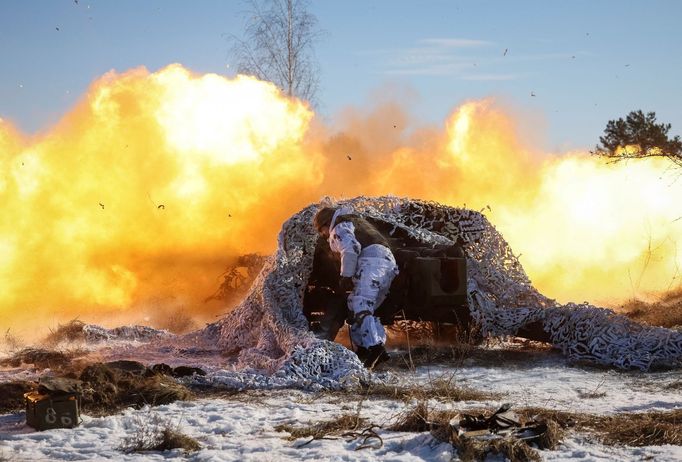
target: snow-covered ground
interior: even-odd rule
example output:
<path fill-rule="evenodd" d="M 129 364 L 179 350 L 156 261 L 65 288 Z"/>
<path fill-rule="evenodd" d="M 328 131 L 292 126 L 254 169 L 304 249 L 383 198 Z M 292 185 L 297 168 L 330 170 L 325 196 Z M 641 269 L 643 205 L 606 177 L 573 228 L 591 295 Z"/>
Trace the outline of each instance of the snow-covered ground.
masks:
<path fill-rule="evenodd" d="M 382 447 L 359 449 L 362 439 L 337 437 L 313 441 L 302 446 L 309 438 L 288 441 L 288 433 L 274 430 L 280 424 L 305 425 L 356 412 L 360 404 L 360 415 L 376 425 L 387 427 L 412 403 L 374 398 L 363 399 L 357 394 L 324 394 L 294 390 L 253 390 L 222 398 L 206 398 L 139 410 L 129 409 L 117 415 L 99 418 L 83 416 L 83 423 L 77 428 L 36 432 L 25 425 L 23 413 L 0 416 L 0 460 L 23 461 L 92 460 L 165 460 L 222 461 L 244 460 L 265 461 L 298 460 L 389 461 L 450 460 L 457 455 L 449 444 L 437 441 L 428 433 L 402 433 L 379 430 L 383 443 Z M 570 366 L 561 357 L 549 352 L 528 354 L 527 360 L 491 362 L 470 360 L 456 367 L 440 365 L 422 366 L 413 371 L 391 371 L 385 379 L 425 384 L 440 377 L 453 378 L 455 383 L 479 390 L 502 393 L 501 397 L 495 401 L 437 402 L 429 403 L 445 409 L 493 408 L 506 401 L 518 407 L 529 406 L 597 414 L 682 409 L 682 393 L 671 385 L 682 380 L 680 371 L 643 373 Z M 556 451 L 542 451 L 543 459 L 550 461 L 645 460 L 668 461 L 682 460 L 682 446 L 655 446 L 639 448 L 602 445 L 593 436 L 572 432 Z M 125 438 L 159 418 L 200 441 L 201 450 L 187 455 L 180 450 L 126 454 L 119 450 Z M 0 382 L 11 378 L 31 378 L 32 372 L 15 369 L 0 374 Z"/>

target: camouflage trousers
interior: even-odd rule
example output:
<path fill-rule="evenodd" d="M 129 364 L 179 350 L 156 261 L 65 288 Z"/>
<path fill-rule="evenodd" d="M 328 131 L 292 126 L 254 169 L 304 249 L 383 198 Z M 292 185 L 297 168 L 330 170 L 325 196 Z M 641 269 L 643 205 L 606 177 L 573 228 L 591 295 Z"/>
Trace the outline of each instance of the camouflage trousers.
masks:
<path fill-rule="evenodd" d="M 353 277 L 354 289 L 348 299 L 348 308 L 353 314 L 353 322 L 350 328 L 351 339 L 355 345 L 366 348 L 375 345 L 385 343 L 386 339 L 385 331 L 379 319 L 373 315 L 375 311 L 385 299 L 393 280 L 398 273 L 398 268 L 394 257 L 389 248 L 382 245 L 376 244 L 364 248 L 360 254 L 358 259 L 356 272 Z"/>

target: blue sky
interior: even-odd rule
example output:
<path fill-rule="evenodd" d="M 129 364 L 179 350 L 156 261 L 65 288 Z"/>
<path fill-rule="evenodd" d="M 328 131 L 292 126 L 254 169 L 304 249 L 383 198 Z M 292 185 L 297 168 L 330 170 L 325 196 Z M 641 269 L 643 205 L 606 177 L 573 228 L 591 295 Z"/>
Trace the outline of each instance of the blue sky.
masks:
<path fill-rule="evenodd" d="M 515 112 L 527 115 L 525 130 L 539 132 L 535 138 L 547 150 L 593 147 L 608 120 L 619 117 L 634 109 L 654 110 L 660 120 L 673 124 L 672 133 L 682 135 L 682 53 L 678 52 L 682 41 L 682 2 L 678 1 L 355 1 L 313 1 L 311 7 L 326 35 L 316 47 L 321 73 L 318 113 L 332 124 L 334 115 L 347 105 L 366 107 L 378 94 L 403 101 L 421 122 L 441 124 L 457 105 L 471 98 L 493 97 Z M 176 1 L 0 0 L 0 117 L 11 120 L 29 134 L 53 125 L 79 98 L 93 79 L 112 69 L 122 71 L 142 65 L 153 71 L 176 61 L 197 72 L 235 73 L 226 36 L 242 33 L 244 4 L 237 1 Z"/>

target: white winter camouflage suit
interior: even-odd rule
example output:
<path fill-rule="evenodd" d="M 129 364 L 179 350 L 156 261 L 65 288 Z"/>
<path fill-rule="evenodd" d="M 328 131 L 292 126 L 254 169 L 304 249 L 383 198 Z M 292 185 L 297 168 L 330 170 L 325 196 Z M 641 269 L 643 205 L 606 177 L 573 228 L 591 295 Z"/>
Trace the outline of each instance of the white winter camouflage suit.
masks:
<path fill-rule="evenodd" d="M 385 343 L 386 337 L 384 329 L 379 319 L 372 314 L 379 307 L 386 297 L 393 280 L 398 273 L 398 268 L 392 252 L 382 244 L 375 244 L 362 248 L 355 236 L 355 228 L 352 222 L 344 221 L 335 225 L 337 214 L 331 221 L 330 233 L 328 241 L 332 251 L 340 253 L 341 257 L 341 277 L 352 277 L 354 288 L 348 299 L 348 307 L 354 314 L 355 321 L 350 328 L 352 342 L 357 346 L 366 348 L 379 344 Z"/>

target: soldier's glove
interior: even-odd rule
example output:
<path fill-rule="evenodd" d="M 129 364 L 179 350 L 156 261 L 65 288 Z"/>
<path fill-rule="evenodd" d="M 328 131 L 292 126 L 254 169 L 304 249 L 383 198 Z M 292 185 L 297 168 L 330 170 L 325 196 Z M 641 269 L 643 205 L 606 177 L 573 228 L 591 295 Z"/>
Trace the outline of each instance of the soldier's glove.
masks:
<path fill-rule="evenodd" d="M 354 289 L 354 284 L 351 277 L 341 277 L 339 282 L 339 286 L 343 292 L 350 292 Z"/>

